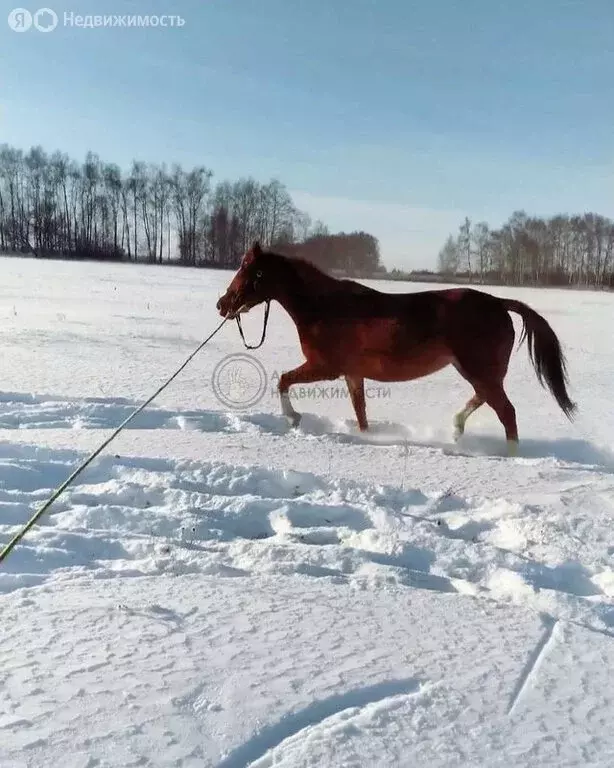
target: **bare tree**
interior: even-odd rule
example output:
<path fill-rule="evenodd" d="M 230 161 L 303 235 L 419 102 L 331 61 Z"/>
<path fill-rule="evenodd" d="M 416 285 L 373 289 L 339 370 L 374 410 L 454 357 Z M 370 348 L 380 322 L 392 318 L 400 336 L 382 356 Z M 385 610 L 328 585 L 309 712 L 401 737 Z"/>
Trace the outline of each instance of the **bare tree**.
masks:
<path fill-rule="evenodd" d="M 523 211 L 515 211 L 500 229 L 490 231 L 486 223 L 482 222 L 474 227 L 472 234 L 472 254 L 477 257 L 480 279 L 519 285 L 572 285 L 614 287 L 614 221 L 593 212 L 573 216 L 559 215 L 546 219 L 530 217 Z M 468 219 L 464 220 L 456 243 L 449 237 L 439 255 L 439 271 L 448 274 L 460 273 L 467 262 L 465 251 L 467 244 L 466 236 Z M 454 245 L 462 262 L 452 269 Z"/>
<path fill-rule="evenodd" d="M 365 265 L 379 261 L 378 242 L 365 233 L 331 236 L 323 223 L 312 225 L 310 217 L 296 208 L 286 187 L 276 178 L 263 185 L 251 178 L 220 182 L 211 190 L 212 172 L 201 165 L 186 171 L 177 164 L 168 173 L 166 166 L 134 161 L 126 173 L 114 163 L 104 162 L 93 152 L 89 152 L 80 164 L 59 151 L 49 156 L 41 147 L 34 147 L 26 153 L 5 144 L 0 147 L 0 250 L 14 253 L 31 252 L 40 257 L 52 257 L 143 260 L 158 264 L 177 256 L 180 263 L 193 266 L 204 265 L 235 267 L 243 254 L 257 238 L 268 247 L 284 246 L 297 242 L 310 243 L 310 253 L 324 253 L 322 264 Z"/>

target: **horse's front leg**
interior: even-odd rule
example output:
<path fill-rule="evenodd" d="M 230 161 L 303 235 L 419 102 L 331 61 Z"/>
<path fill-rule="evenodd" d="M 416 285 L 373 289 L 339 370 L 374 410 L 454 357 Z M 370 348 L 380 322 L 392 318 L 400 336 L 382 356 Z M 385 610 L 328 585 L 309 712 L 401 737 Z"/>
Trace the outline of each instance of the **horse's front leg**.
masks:
<path fill-rule="evenodd" d="M 290 386 L 297 384 L 302 384 L 311 383 L 324 380 L 333 380 L 339 377 L 339 373 L 334 371 L 329 367 L 307 361 L 302 365 L 291 371 L 283 373 L 280 378 L 278 387 L 279 391 L 282 414 L 290 420 L 292 426 L 296 427 L 300 423 L 301 415 L 293 407 L 290 400 L 289 391 Z"/>
<path fill-rule="evenodd" d="M 360 377 L 346 375 L 345 377 L 351 400 L 357 419 L 360 431 L 367 431 L 368 425 L 366 414 L 366 408 L 364 386 L 364 378 Z"/>

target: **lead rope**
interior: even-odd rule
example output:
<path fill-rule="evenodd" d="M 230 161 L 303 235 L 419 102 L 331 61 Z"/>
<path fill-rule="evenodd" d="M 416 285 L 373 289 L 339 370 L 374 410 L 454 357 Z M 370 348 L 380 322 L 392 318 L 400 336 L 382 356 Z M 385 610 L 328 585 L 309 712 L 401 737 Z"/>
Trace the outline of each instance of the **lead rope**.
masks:
<path fill-rule="evenodd" d="M 258 349 L 263 343 L 265 339 L 268 320 L 270 308 L 270 300 L 266 300 L 266 305 L 264 317 L 263 329 L 261 338 L 260 342 L 256 345 L 248 345 L 245 339 L 240 319 L 240 315 L 236 315 L 236 320 L 240 335 L 246 349 Z"/>
<path fill-rule="evenodd" d="M 94 460 L 129 423 L 137 415 L 159 395 L 179 374 L 200 351 L 219 331 L 226 321 L 225 317 L 217 328 L 195 349 L 178 369 L 140 406 L 120 424 L 114 432 L 60 485 L 52 495 L 7 544 L 0 553 L 0 563 L 2 563 L 21 539 L 36 523 L 74 479 Z"/>

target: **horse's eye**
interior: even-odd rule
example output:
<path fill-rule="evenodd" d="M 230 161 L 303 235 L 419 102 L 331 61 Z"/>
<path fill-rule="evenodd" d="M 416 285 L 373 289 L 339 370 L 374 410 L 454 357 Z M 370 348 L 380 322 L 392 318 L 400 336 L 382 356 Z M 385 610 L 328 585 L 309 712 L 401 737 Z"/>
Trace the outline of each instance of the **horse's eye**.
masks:
<path fill-rule="evenodd" d="M 261 278 L 263 273 L 261 272 L 263 271 L 258 271 L 257 270 L 256 275 L 257 278 Z"/>

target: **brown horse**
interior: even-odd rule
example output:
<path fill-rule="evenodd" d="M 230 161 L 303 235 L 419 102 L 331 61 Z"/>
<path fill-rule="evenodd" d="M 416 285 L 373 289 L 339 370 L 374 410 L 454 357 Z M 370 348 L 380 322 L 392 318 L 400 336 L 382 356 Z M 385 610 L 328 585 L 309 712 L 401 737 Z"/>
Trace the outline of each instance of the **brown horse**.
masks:
<path fill-rule="evenodd" d="M 505 393 L 503 385 L 515 339 L 514 328 L 508 310 L 521 315 L 524 327 L 521 343 L 526 336 L 529 354 L 539 382 L 548 388 L 567 417 L 571 419 L 576 407 L 568 396 L 566 365 L 558 338 L 546 320 L 524 303 L 468 288 L 459 288 L 396 294 L 384 293 L 351 280 L 333 278 L 306 261 L 262 250 L 258 242 L 245 254 L 240 267 L 216 307 L 224 318 L 234 319 L 262 302 L 278 301 L 295 323 L 306 362 L 279 377 L 281 411 L 295 427 L 301 419 L 289 400 L 289 388 L 293 385 L 345 378 L 360 430 L 368 429 L 364 391 L 364 378 L 383 382 L 408 381 L 434 373 L 451 364 L 474 388 L 475 394 L 454 418 L 456 440 L 463 433 L 467 418 L 485 402 L 492 407 L 504 427 L 510 455 L 515 454 L 518 438 L 515 409 Z"/>

